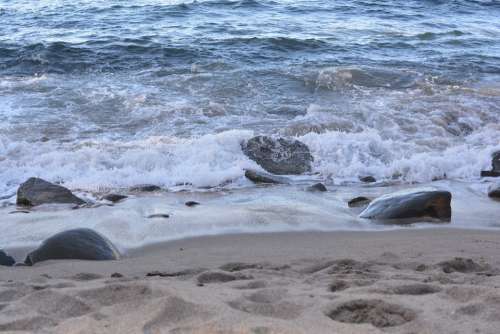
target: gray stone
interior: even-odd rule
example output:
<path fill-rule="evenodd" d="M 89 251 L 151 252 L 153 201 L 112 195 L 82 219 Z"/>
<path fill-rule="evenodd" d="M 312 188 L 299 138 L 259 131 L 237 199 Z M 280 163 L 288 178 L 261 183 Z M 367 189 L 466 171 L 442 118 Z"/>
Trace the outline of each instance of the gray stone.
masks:
<path fill-rule="evenodd" d="M 113 244 L 103 236 L 93 230 L 85 228 L 80 228 L 61 232 L 47 239 L 35 250 L 28 254 L 25 260 L 26 265 L 32 265 L 38 262 L 49 260 L 60 259 L 98 260 L 116 260 L 120 258 L 119 252 Z"/>
<path fill-rule="evenodd" d="M 275 139 L 267 136 L 256 136 L 246 142 L 242 143 L 242 149 L 246 156 L 257 163 L 268 172 L 279 175 L 283 175 L 302 174 L 311 171 L 311 165 L 313 158 L 308 147 L 303 143 L 297 140 L 286 139 L 282 138 Z"/>
<path fill-rule="evenodd" d="M 138 185 L 130 188 L 131 191 L 136 192 L 150 192 L 159 191 L 162 189 L 159 186 L 150 184 L 146 184 L 142 185 Z"/>
<path fill-rule="evenodd" d="M 121 201 L 127 198 L 128 196 L 118 194 L 114 194 L 112 193 L 104 196 L 103 199 L 114 203 Z"/>
<path fill-rule="evenodd" d="M 16 263 L 15 262 L 14 258 L 13 258 L 7 254 L 2 250 L 0 250 L 0 265 L 3 266 L 12 266 Z"/>
<path fill-rule="evenodd" d="M 372 176 L 360 176 L 359 179 L 361 182 L 368 183 L 372 183 L 376 182 L 376 179 Z"/>
<path fill-rule="evenodd" d="M 256 171 L 252 170 L 246 170 L 245 173 L 245 177 L 255 183 L 274 184 L 288 184 L 289 182 L 287 178 Z"/>
<path fill-rule="evenodd" d="M 361 196 L 359 196 L 348 201 L 348 206 L 351 207 L 360 207 L 368 205 L 371 201 L 369 198 Z"/>
<path fill-rule="evenodd" d="M 306 188 L 307 191 L 314 192 L 326 192 L 327 190 L 326 186 L 324 184 L 320 183 L 317 183 L 313 185 Z"/>
<path fill-rule="evenodd" d="M 28 179 L 28 180 L 19 186 L 17 193 L 17 204 L 27 206 L 35 206 L 43 204 L 76 204 L 80 205 L 86 202 L 76 196 L 68 189 L 59 185 L 53 184 L 42 179 L 33 177 Z"/>
<path fill-rule="evenodd" d="M 398 192 L 382 196 L 372 201 L 369 205 L 360 215 L 361 218 L 376 219 L 405 219 L 430 217 L 445 221 L 451 220 L 451 199 L 452 197 L 451 192 L 431 189 L 416 189 L 414 190 Z"/>

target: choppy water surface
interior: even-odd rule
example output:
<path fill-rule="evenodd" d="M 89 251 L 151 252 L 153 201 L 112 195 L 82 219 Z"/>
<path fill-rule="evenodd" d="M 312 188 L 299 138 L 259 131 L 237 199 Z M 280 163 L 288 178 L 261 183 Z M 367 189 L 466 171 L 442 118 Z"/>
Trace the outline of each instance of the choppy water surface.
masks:
<path fill-rule="evenodd" d="M 404 182 L 426 182 L 446 174 L 448 178 L 469 181 L 478 179 L 480 170 L 488 168 L 491 152 L 500 148 L 500 5 L 499 1 L 329 1 L 248 0 L 236 1 L 179 1 L 157 0 L 112 1 L 0 0 L 0 196 L 13 193 L 20 182 L 33 174 L 54 181 L 64 181 L 69 187 L 90 190 L 152 183 L 168 186 L 187 182 L 195 187 L 212 186 L 228 181 L 242 182 L 242 168 L 256 166 L 242 154 L 239 142 L 255 134 L 295 136 L 309 145 L 315 158 L 314 171 L 337 182 L 369 174 L 381 179 L 397 177 Z"/>

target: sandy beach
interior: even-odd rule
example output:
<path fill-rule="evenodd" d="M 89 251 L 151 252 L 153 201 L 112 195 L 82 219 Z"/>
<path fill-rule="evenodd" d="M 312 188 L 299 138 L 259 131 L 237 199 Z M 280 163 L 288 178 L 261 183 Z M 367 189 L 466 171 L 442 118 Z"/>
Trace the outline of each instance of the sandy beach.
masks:
<path fill-rule="evenodd" d="M 0 267 L 0 331 L 48 333 L 379 333 L 497 333 L 500 322 L 500 233 L 496 231 L 432 228 L 377 232 L 312 232 L 233 235 L 194 238 L 158 244 L 129 251 L 121 261 L 47 261 L 31 267 Z M 18 250 L 16 255 L 21 256 L 24 250 Z"/>

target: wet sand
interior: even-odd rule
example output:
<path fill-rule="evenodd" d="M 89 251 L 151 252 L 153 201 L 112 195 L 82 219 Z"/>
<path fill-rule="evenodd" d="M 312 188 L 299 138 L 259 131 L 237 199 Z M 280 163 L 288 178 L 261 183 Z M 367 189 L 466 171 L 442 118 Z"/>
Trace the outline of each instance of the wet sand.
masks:
<path fill-rule="evenodd" d="M 158 244 L 130 251 L 122 260 L 110 262 L 74 261 L 51 261 L 39 263 L 32 267 L 0 268 L 0 331 L 19 331 L 43 333 L 379 333 L 498 333 L 500 317 L 500 231 L 431 228 L 376 232 L 310 232 L 231 235 L 194 238 Z"/>

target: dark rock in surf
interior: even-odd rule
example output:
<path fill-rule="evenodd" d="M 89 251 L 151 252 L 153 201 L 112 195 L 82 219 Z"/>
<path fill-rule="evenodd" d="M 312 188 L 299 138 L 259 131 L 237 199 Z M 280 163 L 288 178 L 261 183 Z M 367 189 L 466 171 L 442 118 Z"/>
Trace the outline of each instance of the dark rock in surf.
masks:
<path fill-rule="evenodd" d="M 255 183 L 272 184 L 287 184 L 290 182 L 286 178 L 278 176 L 252 170 L 246 170 L 245 173 L 245 177 Z"/>
<path fill-rule="evenodd" d="M 500 183 L 496 184 L 494 184 L 489 187 L 488 192 L 488 196 L 492 198 L 500 199 Z"/>
<path fill-rule="evenodd" d="M 499 151 L 492 153 L 492 169 L 489 171 L 481 171 L 481 177 L 500 177 L 500 151 Z"/>
<path fill-rule="evenodd" d="M 425 218 L 436 218 L 443 221 L 449 221 L 451 218 L 451 200 L 452 196 L 450 192 L 446 191 L 427 189 L 417 189 L 415 190 L 398 192 L 382 196 L 372 201 L 369 205 L 360 215 L 361 218 L 376 219 L 402 219 Z"/>
<path fill-rule="evenodd" d="M 313 185 L 306 188 L 307 191 L 312 192 L 326 192 L 327 190 L 326 186 L 323 184 L 321 183 L 317 183 Z"/>
<path fill-rule="evenodd" d="M 93 230 L 85 228 L 80 228 L 61 232 L 47 239 L 35 250 L 28 254 L 25 260 L 26 265 L 32 265 L 38 262 L 49 260 L 62 259 L 97 260 L 117 260 L 121 257 L 115 246 L 106 238 Z"/>
<path fill-rule="evenodd" d="M 103 200 L 106 200 L 115 203 L 119 202 L 127 198 L 128 198 L 128 196 L 117 194 L 108 194 L 103 197 Z"/>
<path fill-rule="evenodd" d="M 75 204 L 80 205 L 86 202 L 76 196 L 68 189 L 59 185 L 53 184 L 42 179 L 32 177 L 19 186 L 17 193 L 17 204 L 25 206 L 35 206 L 43 204 Z"/>
<path fill-rule="evenodd" d="M 301 174 L 312 171 L 311 165 L 313 158 L 308 147 L 303 143 L 297 140 L 286 139 L 282 138 L 275 139 L 267 136 L 256 136 L 241 144 L 244 154 L 268 172 L 279 175 L 284 175 Z"/>
<path fill-rule="evenodd" d="M 16 263 L 15 262 L 14 258 L 5 253 L 3 250 L 0 250 L 0 265 L 3 266 L 12 266 Z"/>
<path fill-rule="evenodd" d="M 135 192 L 152 192 L 159 191 L 162 189 L 159 186 L 150 184 L 147 184 L 143 185 L 138 185 L 130 188 L 130 191 Z"/>
<path fill-rule="evenodd" d="M 361 182 L 368 183 L 372 183 L 376 182 L 376 179 L 372 176 L 360 176 L 359 179 Z"/>
<path fill-rule="evenodd" d="M 184 204 L 189 207 L 193 207 L 199 205 L 200 205 L 200 203 L 195 201 L 188 201 Z"/>
<path fill-rule="evenodd" d="M 163 218 L 165 219 L 170 217 L 170 215 L 168 214 L 153 214 L 146 217 L 149 218 Z"/>
<path fill-rule="evenodd" d="M 348 206 L 351 207 L 360 207 L 368 205 L 371 201 L 369 198 L 361 196 L 357 197 L 356 197 L 348 201 Z"/>

